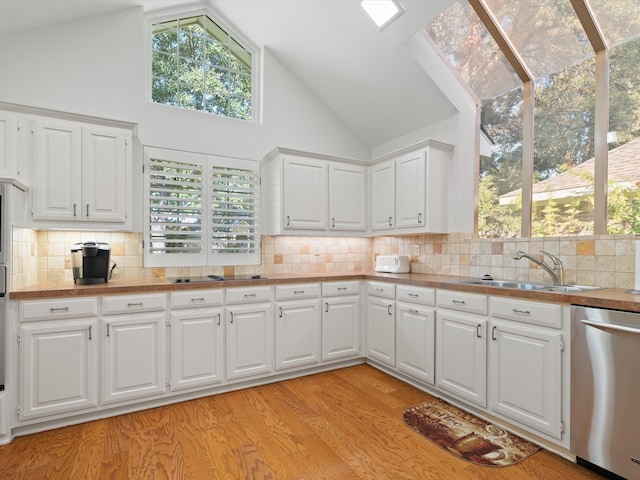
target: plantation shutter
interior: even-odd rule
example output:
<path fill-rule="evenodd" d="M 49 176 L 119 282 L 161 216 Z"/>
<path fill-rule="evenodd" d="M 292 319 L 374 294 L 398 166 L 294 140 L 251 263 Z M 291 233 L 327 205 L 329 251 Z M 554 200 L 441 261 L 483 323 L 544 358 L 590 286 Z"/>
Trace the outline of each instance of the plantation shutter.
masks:
<path fill-rule="evenodd" d="M 260 249 L 259 206 L 260 187 L 259 162 L 145 147 L 145 210 L 144 267 L 162 267 L 259 264 L 261 260 Z"/>
<path fill-rule="evenodd" d="M 203 234 L 204 204 L 204 182 L 203 169 L 206 156 L 202 155 L 158 149 L 145 148 L 145 161 L 147 194 L 146 195 L 145 266 L 174 266 L 203 264 L 206 260 L 205 239 Z"/>
<path fill-rule="evenodd" d="M 211 247 L 210 254 L 214 259 L 215 264 L 253 264 L 260 263 L 259 199 L 260 190 L 259 163 L 245 160 L 219 158 L 214 156 L 210 169 L 211 215 L 211 227 L 210 231 Z"/>

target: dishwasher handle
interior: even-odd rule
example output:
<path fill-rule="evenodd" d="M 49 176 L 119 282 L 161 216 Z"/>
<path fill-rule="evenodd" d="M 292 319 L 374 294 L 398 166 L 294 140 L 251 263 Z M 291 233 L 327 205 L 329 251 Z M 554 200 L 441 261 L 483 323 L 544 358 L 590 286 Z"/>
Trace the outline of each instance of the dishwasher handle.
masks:
<path fill-rule="evenodd" d="M 628 333 L 636 334 L 640 334 L 640 329 L 638 328 L 615 324 L 608 324 L 586 320 L 580 320 L 583 324 L 605 331 L 612 331 Z"/>

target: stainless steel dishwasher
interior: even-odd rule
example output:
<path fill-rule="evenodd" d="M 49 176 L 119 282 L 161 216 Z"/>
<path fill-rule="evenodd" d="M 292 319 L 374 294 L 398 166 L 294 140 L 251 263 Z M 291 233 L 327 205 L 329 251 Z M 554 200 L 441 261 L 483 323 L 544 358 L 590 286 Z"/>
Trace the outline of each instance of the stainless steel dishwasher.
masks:
<path fill-rule="evenodd" d="M 571 450 L 578 458 L 578 463 L 596 469 L 600 468 L 627 479 L 640 479 L 640 314 L 586 307 L 572 306 L 571 380 Z"/>

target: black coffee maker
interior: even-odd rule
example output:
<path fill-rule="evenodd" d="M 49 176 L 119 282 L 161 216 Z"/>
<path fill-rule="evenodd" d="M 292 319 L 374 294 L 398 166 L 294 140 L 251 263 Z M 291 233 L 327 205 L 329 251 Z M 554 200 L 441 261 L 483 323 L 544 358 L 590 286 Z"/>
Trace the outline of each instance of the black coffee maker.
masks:
<path fill-rule="evenodd" d="M 74 283 L 82 285 L 89 285 L 107 283 L 115 266 L 115 262 L 110 271 L 110 245 L 106 243 L 91 241 L 87 241 L 72 245 L 71 250 L 71 254 Z"/>

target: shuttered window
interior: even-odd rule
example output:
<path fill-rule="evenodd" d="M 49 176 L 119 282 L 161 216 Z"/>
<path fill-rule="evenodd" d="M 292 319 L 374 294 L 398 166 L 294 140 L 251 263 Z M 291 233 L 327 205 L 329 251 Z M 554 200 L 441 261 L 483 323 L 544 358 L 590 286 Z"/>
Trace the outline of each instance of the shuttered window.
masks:
<path fill-rule="evenodd" d="M 253 263 L 259 263 L 260 239 L 259 232 L 258 203 L 259 193 L 259 174 L 257 162 L 242 161 L 238 160 L 224 161 L 220 160 L 210 167 L 211 195 L 211 255 L 219 261 L 225 264 L 232 264 L 239 253 L 256 259 Z"/>
<path fill-rule="evenodd" d="M 166 266 L 244 265 L 260 263 L 259 198 L 259 162 L 192 153 L 145 147 L 145 216 L 144 263 L 145 267 Z"/>

